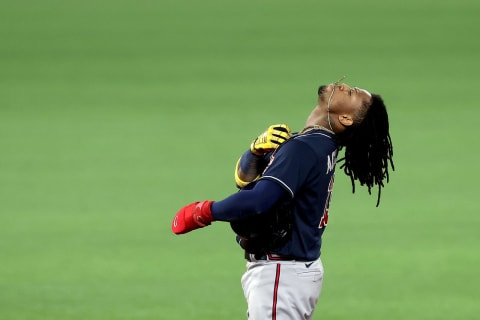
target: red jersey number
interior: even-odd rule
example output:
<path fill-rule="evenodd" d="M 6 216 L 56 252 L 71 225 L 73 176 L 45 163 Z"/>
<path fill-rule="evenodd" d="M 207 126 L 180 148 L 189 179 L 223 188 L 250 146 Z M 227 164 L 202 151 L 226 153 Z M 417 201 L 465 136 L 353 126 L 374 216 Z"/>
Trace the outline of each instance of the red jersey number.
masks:
<path fill-rule="evenodd" d="M 333 188 L 334 180 L 334 176 L 332 175 L 328 188 L 328 193 L 327 198 L 326 200 L 323 214 L 320 220 L 319 226 L 319 230 L 320 229 L 326 226 L 328 222 L 328 213 L 329 205 L 331 198 Z"/>

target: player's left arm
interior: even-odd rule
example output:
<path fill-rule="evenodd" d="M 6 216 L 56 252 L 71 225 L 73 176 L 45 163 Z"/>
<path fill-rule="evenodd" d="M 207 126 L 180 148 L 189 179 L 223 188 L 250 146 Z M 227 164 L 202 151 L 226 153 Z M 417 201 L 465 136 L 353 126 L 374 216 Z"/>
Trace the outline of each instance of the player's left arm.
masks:
<path fill-rule="evenodd" d="M 242 190 L 220 201 L 204 201 L 191 203 L 181 208 L 174 217 L 171 228 L 175 234 L 183 234 L 209 225 L 215 221 L 234 221 L 242 219 L 267 212 L 281 199 L 286 195 L 287 191 L 279 184 L 273 181 L 261 179 L 251 190 Z"/>

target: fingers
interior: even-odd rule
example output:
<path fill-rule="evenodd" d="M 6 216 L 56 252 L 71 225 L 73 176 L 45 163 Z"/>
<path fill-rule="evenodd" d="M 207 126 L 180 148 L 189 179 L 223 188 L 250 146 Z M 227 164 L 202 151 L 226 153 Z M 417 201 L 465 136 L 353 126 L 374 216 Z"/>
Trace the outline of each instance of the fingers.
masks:
<path fill-rule="evenodd" d="M 289 134 L 291 131 L 289 127 L 285 124 L 276 124 L 278 125 L 273 125 L 268 128 L 272 128 L 272 129 L 280 132 L 284 132 Z"/>
<path fill-rule="evenodd" d="M 268 131 L 269 133 L 268 138 L 271 142 L 276 144 L 279 145 L 283 143 L 290 138 L 290 134 L 291 132 L 290 128 L 286 125 L 285 124 L 282 124 L 278 125 L 273 125 L 269 127 Z"/>
<path fill-rule="evenodd" d="M 260 155 L 265 154 L 276 149 L 283 143 L 290 138 L 290 134 L 291 130 L 286 124 L 276 124 L 268 127 L 266 131 L 265 131 L 254 140 L 251 145 L 251 150 L 253 154 Z"/>

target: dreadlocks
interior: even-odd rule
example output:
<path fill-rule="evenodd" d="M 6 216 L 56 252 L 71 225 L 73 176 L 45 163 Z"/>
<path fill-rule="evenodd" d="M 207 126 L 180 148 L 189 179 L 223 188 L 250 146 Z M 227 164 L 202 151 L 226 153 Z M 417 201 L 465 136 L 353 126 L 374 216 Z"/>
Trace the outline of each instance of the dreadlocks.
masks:
<path fill-rule="evenodd" d="M 373 186 L 378 185 L 377 208 L 380 202 L 381 191 L 384 186 L 384 179 L 388 184 L 389 178 L 389 173 L 388 171 L 389 163 L 394 171 L 393 158 L 393 148 L 389 132 L 389 126 L 387 110 L 382 99 L 379 95 L 373 94 L 370 105 L 363 108 L 363 114 L 358 116 L 357 123 L 340 135 L 339 140 L 340 149 L 345 149 L 344 156 L 339 162 L 343 162 L 340 167 L 351 180 L 353 194 L 355 191 L 355 180 L 358 180 L 361 186 L 366 185 L 370 194 Z"/>

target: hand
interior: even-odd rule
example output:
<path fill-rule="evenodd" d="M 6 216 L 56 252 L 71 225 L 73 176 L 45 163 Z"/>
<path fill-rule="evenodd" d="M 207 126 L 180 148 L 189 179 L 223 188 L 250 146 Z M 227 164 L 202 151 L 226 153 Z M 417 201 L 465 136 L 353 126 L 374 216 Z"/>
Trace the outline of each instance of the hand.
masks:
<path fill-rule="evenodd" d="M 195 202 L 183 207 L 177 213 L 173 219 L 171 229 L 176 234 L 181 234 L 189 232 L 196 229 L 204 227 L 211 224 L 214 219 L 211 212 L 211 206 L 214 201 L 204 201 L 200 202 Z"/>
<path fill-rule="evenodd" d="M 268 127 L 267 130 L 260 135 L 251 143 L 250 150 L 253 154 L 258 155 L 263 155 L 278 148 L 280 145 L 290 138 L 291 129 L 285 124 L 276 124 Z"/>

